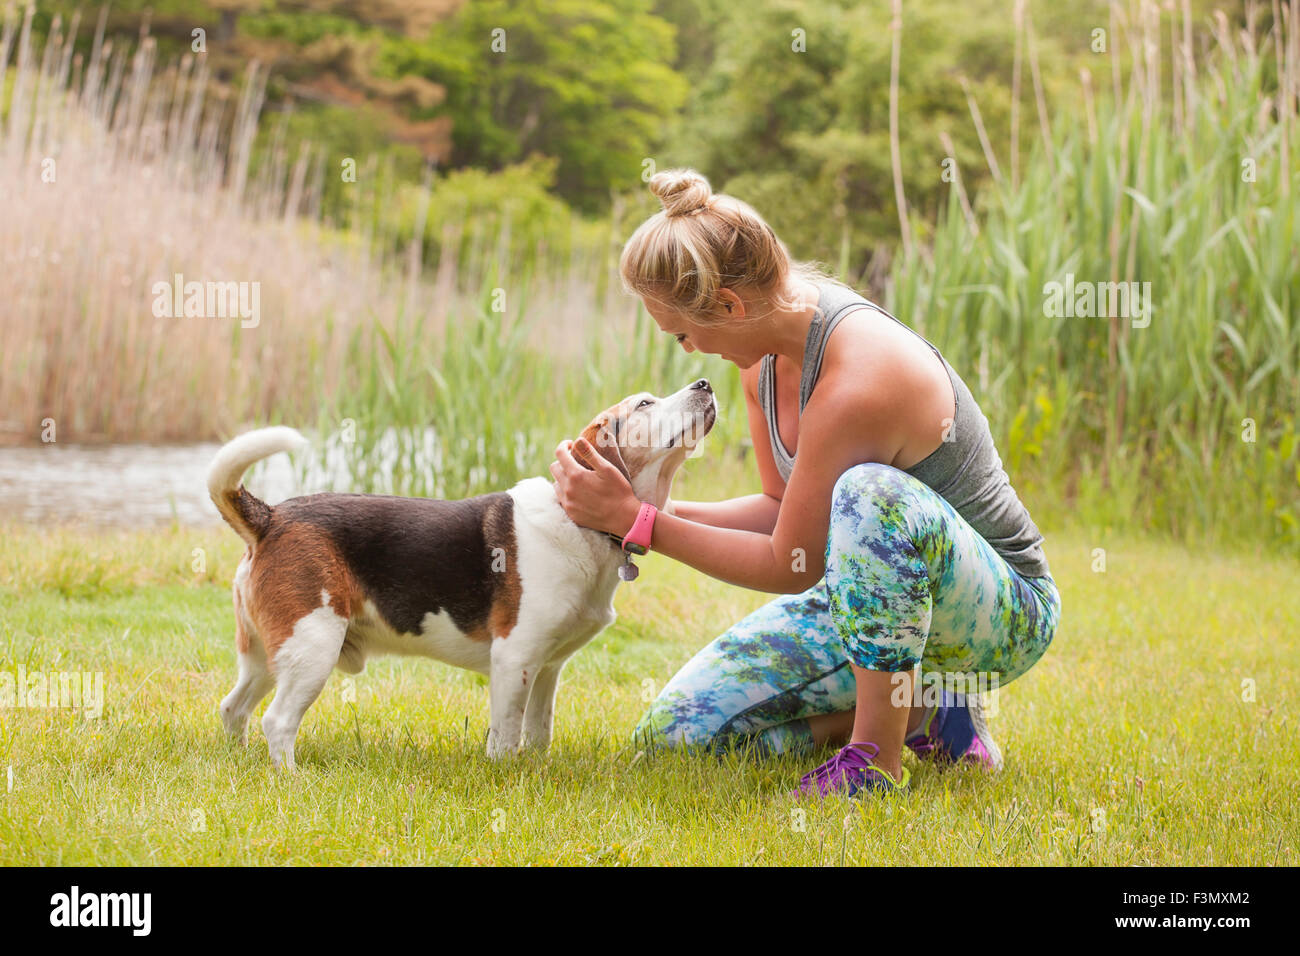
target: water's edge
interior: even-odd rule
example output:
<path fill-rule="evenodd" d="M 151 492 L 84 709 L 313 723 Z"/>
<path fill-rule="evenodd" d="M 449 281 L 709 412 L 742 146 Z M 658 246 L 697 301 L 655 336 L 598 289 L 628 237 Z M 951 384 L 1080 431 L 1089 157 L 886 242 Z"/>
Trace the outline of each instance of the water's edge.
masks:
<path fill-rule="evenodd" d="M 188 526 L 212 525 L 221 521 L 206 490 L 206 473 L 220 443 L 202 443 L 182 445 L 83 445 L 51 443 L 31 446 L 0 447 L 0 520 L 29 524 L 80 524 L 105 527 L 151 527 L 176 523 Z M 281 453 L 261 463 L 247 477 L 249 489 L 272 504 L 296 493 L 294 470 L 287 456 Z"/>

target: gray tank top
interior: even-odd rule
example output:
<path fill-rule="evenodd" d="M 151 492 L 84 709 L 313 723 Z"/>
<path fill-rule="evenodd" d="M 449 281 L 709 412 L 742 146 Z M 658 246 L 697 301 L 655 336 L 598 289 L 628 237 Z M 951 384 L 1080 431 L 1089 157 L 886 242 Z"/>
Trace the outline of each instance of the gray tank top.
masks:
<path fill-rule="evenodd" d="M 940 495 L 1014 568 L 1025 577 L 1043 577 L 1050 572 L 1042 546 L 1043 537 L 1011 485 L 994 445 L 988 422 L 962 379 L 933 344 L 878 306 L 849 289 L 834 283 L 815 281 L 821 295 L 805 343 L 798 405 L 801 415 L 820 374 L 826 343 L 833 329 L 846 314 L 860 308 L 870 308 L 890 318 L 922 339 L 943 363 L 954 389 L 955 416 L 946 438 L 933 453 L 906 470 Z M 774 355 L 767 355 L 761 360 L 757 394 L 765 418 L 775 462 L 783 480 L 789 481 L 796 457 L 788 453 L 781 442 L 776 420 Z"/>

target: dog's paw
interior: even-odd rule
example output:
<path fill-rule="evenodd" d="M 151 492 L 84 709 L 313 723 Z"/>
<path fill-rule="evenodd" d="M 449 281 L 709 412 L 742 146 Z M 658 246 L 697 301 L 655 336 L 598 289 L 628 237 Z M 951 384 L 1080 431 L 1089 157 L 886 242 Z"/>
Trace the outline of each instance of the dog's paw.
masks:
<path fill-rule="evenodd" d="M 508 740 L 502 735 L 495 732 L 489 732 L 486 748 L 486 756 L 492 760 L 501 760 L 518 754 L 520 750 L 520 741 L 516 739 L 512 741 Z"/>
<path fill-rule="evenodd" d="M 545 737 L 531 737 L 526 735 L 523 740 L 521 750 L 536 753 L 544 753 L 548 751 L 551 741 L 549 736 Z"/>

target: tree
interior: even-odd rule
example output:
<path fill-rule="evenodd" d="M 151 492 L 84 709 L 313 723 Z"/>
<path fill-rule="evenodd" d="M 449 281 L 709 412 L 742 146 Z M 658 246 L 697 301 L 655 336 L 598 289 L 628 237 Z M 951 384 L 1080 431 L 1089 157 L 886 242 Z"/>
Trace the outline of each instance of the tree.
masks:
<path fill-rule="evenodd" d="M 782 0 L 754 0 L 724 12 L 722 21 L 679 26 L 719 37 L 714 58 L 693 80 L 692 97 L 666 151 L 671 165 L 692 165 L 709 174 L 716 187 L 743 198 L 765 215 L 799 258 L 818 258 L 856 274 L 865 269 L 873 249 L 892 244 L 898 233 L 889 140 L 890 0 L 830 0 L 813 4 Z M 1006 0 L 905 4 L 899 89 L 901 163 L 908 204 L 930 218 L 951 187 L 942 177 L 945 154 L 938 134 L 946 130 L 955 142 L 957 167 L 969 189 L 988 173 L 960 81 L 968 77 L 996 147 L 1005 160 L 1015 35 Z M 1021 137 L 1027 142 L 1034 115 L 1026 68 Z M 1055 39 L 1039 36 L 1039 56 L 1046 62 L 1065 62 Z M 704 13 L 717 9 L 703 0 L 696 1 Z"/>
<path fill-rule="evenodd" d="M 452 165 L 500 169 L 536 153 L 557 159 L 555 187 L 559 194 L 583 209 L 596 210 L 607 202 L 611 189 L 624 189 L 638 181 L 643 161 L 663 137 L 686 95 L 686 82 L 670 65 L 675 55 L 674 27 L 651 13 L 647 0 L 486 0 L 466 4 L 451 18 L 435 26 L 427 40 L 407 42 L 389 61 L 395 74 L 417 73 L 447 88 L 447 100 L 436 112 L 452 118 Z"/>

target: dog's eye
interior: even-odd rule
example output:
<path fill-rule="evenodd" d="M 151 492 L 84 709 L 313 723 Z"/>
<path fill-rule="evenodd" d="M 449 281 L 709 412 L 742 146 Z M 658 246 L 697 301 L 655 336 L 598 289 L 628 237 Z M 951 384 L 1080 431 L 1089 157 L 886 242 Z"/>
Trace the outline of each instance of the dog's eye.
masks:
<path fill-rule="evenodd" d="M 636 407 L 638 409 L 651 405 L 653 401 L 649 399 L 645 399 L 640 402 Z"/>
<path fill-rule="evenodd" d="M 681 344 L 685 341 L 686 333 L 676 334 L 675 339 L 678 344 Z"/>

